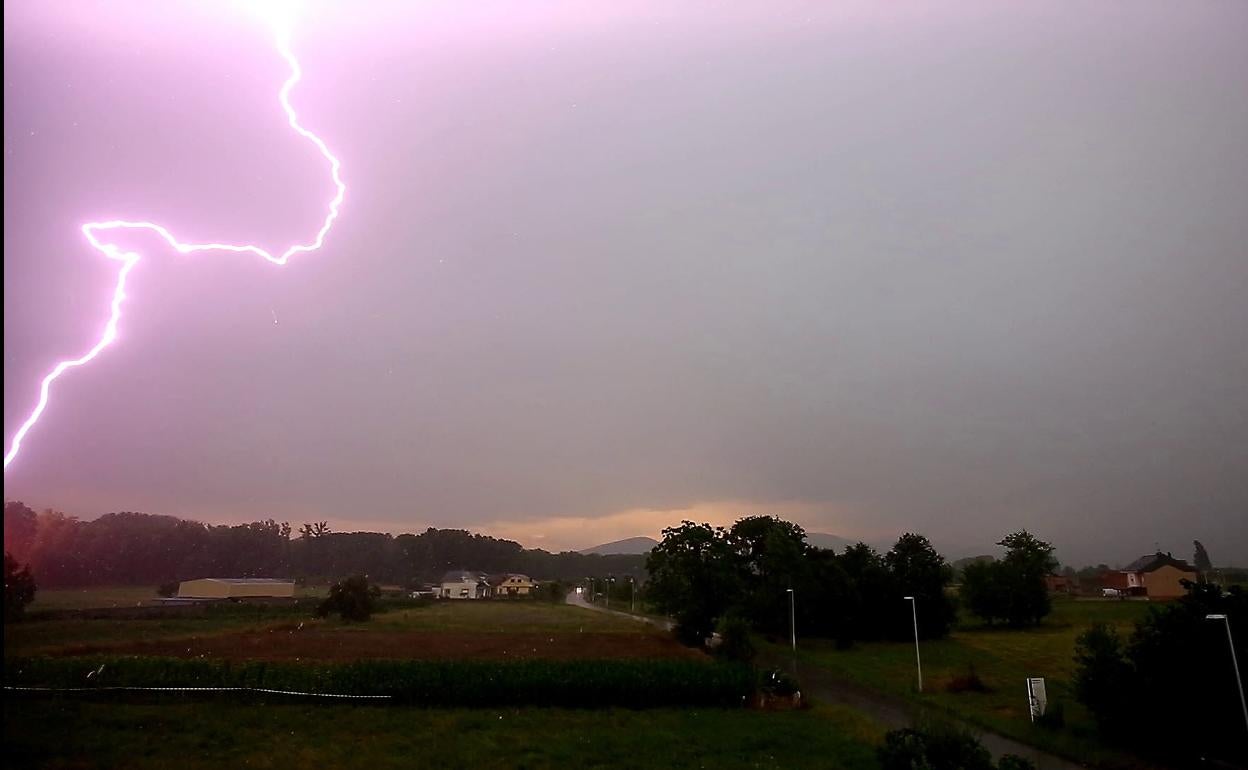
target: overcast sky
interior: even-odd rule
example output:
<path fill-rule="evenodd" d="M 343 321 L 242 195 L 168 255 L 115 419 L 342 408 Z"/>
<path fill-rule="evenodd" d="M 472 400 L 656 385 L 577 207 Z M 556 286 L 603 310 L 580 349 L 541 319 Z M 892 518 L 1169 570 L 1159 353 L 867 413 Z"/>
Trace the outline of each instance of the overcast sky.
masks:
<path fill-rule="evenodd" d="M 58 380 L 50 407 L 5 475 L 5 497 L 85 516 L 131 509 L 218 521 L 328 519 L 336 530 L 418 531 L 427 526 L 460 526 L 554 549 L 651 534 L 684 518 L 720 522 L 775 511 L 818 531 L 882 541 L 916 529 L 951 551 L 977 551 L 1021 526 L 1055 542 L 1064 563 L 1121 562 L 1158 547 L 1190 558 L 1192 538 L 1204 540 L 1216 562 L 1248 562 L 1248 10 L 1245 2 L 807 3 L 449 3 L 309 4 L 293 26 L 292 45 L 306 72 L 291 101 L 342 160 L 348 199 L 324 249 L 277 268 L 251 256 L 179 256 L 150 236 L 127 242 L 145 256 L 133 275 L 119 340 L 95 362 Z M 6 444 L 36 402 L 38 379 L 58 360 L 85 351 L 102 327 L 116 267 L 88 248 L 77 228 L 87 219 L 150 219 L 188 240 L 254 242 L 277 250 L 316 231 L 333 191 L 323 159 L 286 126 L 275 96 L 287 74 L 264 21 L 235 3 L 42 3 L 4 3 L 4 435 Z"/>

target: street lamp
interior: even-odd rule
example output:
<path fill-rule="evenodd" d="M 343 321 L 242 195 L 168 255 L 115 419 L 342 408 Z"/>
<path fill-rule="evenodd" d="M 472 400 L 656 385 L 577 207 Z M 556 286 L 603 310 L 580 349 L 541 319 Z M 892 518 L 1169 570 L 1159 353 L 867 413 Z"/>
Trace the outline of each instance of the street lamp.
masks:
<path fill-rule="evenodd" d="M 615 581 L 615 577 L 608 577 L 606 583 L 607 581 L 606 592 L 606 609 L 610 610 L 609 607 L 611 584 Z"/>
<path fill-rule="evenodd" d="M 629 575 L 630 587 L 630 612 L 635 612 L 635 583 L 636 585 L 635 577 Z"/>
<path fill-rule="evenodd" d="M 914 628 L 917 672 L 918 678 L 918 691 L 922 693 L 922 680 L 921 661 L 919 649 L 919 638 L 917 622 L 917 604 L 915 596 L 904 596 L 903 599 L 910 601 L 912 605 L 912 613 Z"/>
<path fill-rule="evenodd" d="M 591 576 L 587 576 L 586 580 L 589 582 L 589 602 L 592 606 L 595 598 L 594 593 L 596 589 L 594 578 Z"/>
<path fill-rule="evenodd" d="M 790 601 L 790 614 L 791 636 L 791 644 L 793 652 L 796 653 L 795 619 L 795 594 L 793 588 L 788 588 L 787 591 Z"/>
<path fill-rule="evenodd" d="M 1235 676 L 1245 720 L 1246 727 L 1248 727 L 1248 701 L 1245 701 L 1245 697 L 1242 679 L 1240 677 L 1235 649 L 1229 621 L 1229 617 L 1225 614 L 1207 614 L 1205 620 L 1221 620 L 1225 623 L 1228 637 Z"/>

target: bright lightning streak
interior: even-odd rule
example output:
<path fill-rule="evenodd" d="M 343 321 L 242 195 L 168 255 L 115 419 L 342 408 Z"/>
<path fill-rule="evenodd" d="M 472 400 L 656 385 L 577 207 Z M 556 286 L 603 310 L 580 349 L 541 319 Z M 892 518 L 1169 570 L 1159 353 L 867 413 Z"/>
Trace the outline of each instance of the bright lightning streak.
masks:
<path fill-rule="evenodd" d="M 105 256 L 122 263 L 112 297 L 110 317 L 98 341 L 81 357 L 60 362 L 42 379 L 37 406 L 15 434 L 2 464 L 6 470 L 19 453 L 23 440 L 38 421 L 48 405 L 51 386 L 65 372 L 90 362 L 116 340 L 128 276 L 141 259 L 138 253 L 123 250 L 115 244 L 99 237 L 112 231 L 143 230 L 154 232 L 179 253 L 186 254 L 202 251 L 217 251 L 253 254 L 277 265 L 285 265 L 293 255 L 319 250 L 338 215 L 347 189 L 340 177 L 340 162 L 317 135 L 300 125 L 297 115 L 289 100 L 290 92 L 302 77 L 302 70 L 289 45 L 288 33 L 280 26 L 275 37 L 277 50 L 289 66 L 290 75 L 279 91 L 278 99 L 292 129 L 315 146 L 328 163 L 336 191 L 328 206 L 328 212 L 314 240 L 308 244 L 293 244 L 277 256 L 257 246 L 216 243 L 198 244 L 180 242 L 163 226 L 149 222 L 111 221 L 86 223 L 80 228 L 90 245 Z"/>

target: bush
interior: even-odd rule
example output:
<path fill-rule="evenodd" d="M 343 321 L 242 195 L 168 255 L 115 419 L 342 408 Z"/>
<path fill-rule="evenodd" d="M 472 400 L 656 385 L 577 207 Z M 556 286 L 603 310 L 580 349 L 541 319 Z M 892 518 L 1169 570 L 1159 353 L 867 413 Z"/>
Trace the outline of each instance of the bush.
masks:
<path fill-rule="evenodd" d="M 143 657 L 96 657 L 82 658 L 6 658 L 3 666 L 6 685 L 53 687 L 224 687 L 267 688 L 300 692 L 390 696 L 397 703 L 442 707 L 526 706 L 591 707 L 740 706 L 754 690 L 753 672 L 745 665 L 684 660 L 530 661 L 508 662 L 470 661 L 363 660 L 351 663 L 318 665 Z"/>
<path fill-rule="evenodd" d="M 938 728 L 926 731 L 910 728 L 891 731 L 886 734 L 884 744 L 876 751 L 882 770 L 993 770 L 991 755 L 973 735 L 953 728 Z"/>
<path fill-rule="evenodd" d="M 715 649 L 716 654 L 726 660 L 745 663 L 751 662 L 757 653 L 750 637 L 751 629 L 748 621 L 736 615 L 730 615 L 720 620 L 717 630 L 721 639 L 721 644 Z"/>
<path fill-rule="evenodd" d="M 884 744 L 876 751 L 882 770 L 994 770 L 991 755 L 975 736 L 954 726 L 939 725 L 924 730 L 909 728 L 891 731 L 885 735 Z M 995 770 L 1036 770 L 1031 762 L 1015 755 L 1004 755 Z"/>
<path fill-rule="evenodd" d="M 376 610 L 380 592 L 379 587 L 370 584 L 366 576 L 356 575 L 331 586 L 327 598 L 317 607 L 317 617 L 324 617 L 336 612 L 345 622 L 366 622 Z"/>
<path fill-rule="evenodd" d="M 176 596 L 180 586 L 179 582 L 173 581 L 175 582 L 167 582 L 159 584 L 156 590 L 157 596 L 168 598 Z"/>

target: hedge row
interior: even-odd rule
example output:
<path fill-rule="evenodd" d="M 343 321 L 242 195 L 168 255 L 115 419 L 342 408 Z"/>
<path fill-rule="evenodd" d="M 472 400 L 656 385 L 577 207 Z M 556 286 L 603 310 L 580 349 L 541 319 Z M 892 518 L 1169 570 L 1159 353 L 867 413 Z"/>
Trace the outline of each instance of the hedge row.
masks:
<path fill-rule="evenodd" d="M 738 706 L 753 692 L 755 681 L 750 667 L 737 664 L 666 660 L 545 661 L 500 662 L 474 661 L 363 661 L 339 664 L 298 664 L 145 657 L 91 657 L 69 658 L 5 658 L 4 685 L 59 688 L 150 687 L 240 687 L 357 695 L 389 695 L 394 702 L 420 705 L 468 707 L 514 705 L 577 707 L 620 706 L 638 708 L 681 705 Z"/>

